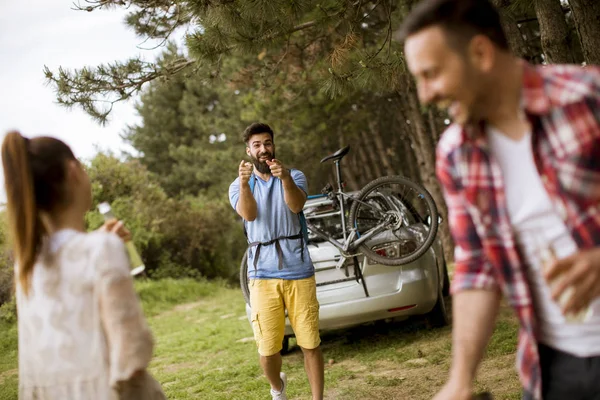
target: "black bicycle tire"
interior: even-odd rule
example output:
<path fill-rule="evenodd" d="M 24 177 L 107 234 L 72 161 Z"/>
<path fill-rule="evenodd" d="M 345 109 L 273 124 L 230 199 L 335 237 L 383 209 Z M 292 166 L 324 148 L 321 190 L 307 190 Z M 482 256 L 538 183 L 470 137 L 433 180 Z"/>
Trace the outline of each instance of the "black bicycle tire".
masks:
<path fill-rule="evenodd" d="M 438 228 L 438 212 L 434 201 L 431 195 L 423 186 L 411 181 L 404 177 L 395 175 L 396 176 L 387 176 L 378 178 L 370 182 L 362 188 L 355 198 L 359 201 L 354 201 L 351 207 L 349 215 L 349 221 L 352 225 L 350 226 L 356 226 L 356 216 L 357 210 L 362 201 L 366 199 L 372 190 L 384 184 L 392 183 L 404 185 L 416 190 L 418 193 L 422 194 L 431 212 L 431 223 L 429 233 L 426 239 L 420 248 L 408 255 L 397 259 L 392 259 L 380 255 L 375 252 L 365 243 L 361 244 L 359 248 L 366 257 L 373 261 L 384 265 L 393 266 L 401 265 L 409 263 L 421 257 L 429 248 L 433 243 L 436 237 Z"/>
<path fill-rule="evenodd" d="M 244 299 L 246 304 L 250 305 L 250 296 L 248 284 L 247 271 L 247 266 L 248 252 L 246 251 L 242 259 L 240 267 L 240 285 Z"/>

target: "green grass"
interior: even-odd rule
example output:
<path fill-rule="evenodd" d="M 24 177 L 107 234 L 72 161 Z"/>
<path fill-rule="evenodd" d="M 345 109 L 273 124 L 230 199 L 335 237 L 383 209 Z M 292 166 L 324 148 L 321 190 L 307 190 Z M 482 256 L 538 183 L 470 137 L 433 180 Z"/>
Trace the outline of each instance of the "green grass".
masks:
<path fill-rule="evenodd" d="M 209 298 L 214 295 L 217 291 L 225 287 L 225 283 L 218 281 L 209 282 L 204 280 L 182 279 L 178 280 L 172 279 L 164 279 L 157 281 L 146 280 L 136 282 L 136 289 L 142 302 L 145 314 L 148 318 L 170 309 L 176 305 L 191 302 L 200 299 Z"/>
<path fill-rule="evenodd" d="M 18 344 L 17 339 L 17 331 L 16 324 L 10 324 L 0 321 L 0 400 L 10 400 L 17 399 L 17 382 L 18 377 L 16 372 L 17 364 L 17 348 Z"/>
<path fill-rule="evenodd" d="M 150 367 L 153 376 L 159 379 L 169 399 L 247 400 L 268 398 L 268 385 L 262 375 L 250 326 L 246 318 L 241 290 L 228 288 L 225 284 L 188 280 L 163 280 L 135 283 L 156 339 L 155 355 Z M 419 320 L 402 322 L 378 323 L 350 329 L 322 333 L 323 349 L 325 359 L 326 399 L 430 399 L 446 380 L 451 353 L 450 328 L 430 330 Z M 498 326 L 476 384 L 478 390 L 492 390 L 498 399 L 519 399 L 520 392 L 514 369 L 514 355 L 516 339 L 516 323 L 508 309 L 503 309 Z M 17 382 L 16 331 L 15 325 L 0 325 L 0 400 L 16 399 Z M 284 356 L 284 370 L 288 375 L 288 395 L 290 399 L 310 399 L 310 392 L 303 366 L 302 352 L 295 345 L 290 355 Z"/>

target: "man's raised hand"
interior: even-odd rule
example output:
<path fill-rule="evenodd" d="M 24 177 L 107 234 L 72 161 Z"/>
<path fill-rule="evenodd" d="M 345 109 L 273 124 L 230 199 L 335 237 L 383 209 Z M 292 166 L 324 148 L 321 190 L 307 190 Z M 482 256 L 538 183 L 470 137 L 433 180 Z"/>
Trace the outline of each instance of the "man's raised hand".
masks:
<path fill-rule="evenodd" d="M 270 168 L 272 175 L 282 180 L 287 178 L 290 176 L 289 169 L 285 168 L 281 161 L 277 160 L 278 159 L 274 159 L 272 160 L 266 160 L 267 164 Z"/>
<path fill-rule="evenodd" d="M 242 160 L 239 166 L 239 174 L 240 184 L 244 184 L 248 183 L 251 176 L 253 172 L 253 167 L 252 163 L 245 161 Z"/>

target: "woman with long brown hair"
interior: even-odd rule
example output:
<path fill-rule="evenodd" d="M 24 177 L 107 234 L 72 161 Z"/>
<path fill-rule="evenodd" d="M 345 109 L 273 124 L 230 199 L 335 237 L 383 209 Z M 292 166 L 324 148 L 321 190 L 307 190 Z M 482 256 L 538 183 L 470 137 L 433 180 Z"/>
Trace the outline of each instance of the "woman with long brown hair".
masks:
<path fill-rule="evenodd" d="M 164 399 L 160 386 L 146 371 L 152 355 L 153 339 L 144 317 L 129 271 L 129 263 L 123 240 L 129 234 L 119 222 L 113 221 L 99 231 L 86 233 L 84 216 L 91 206 L 91 185 L 85 170 L 67 145 L 58 139 L 47 137 L 26 138 L 17 132 L 9 132 L 3 141 L 2 150 L 8 213 L 15 255 L 15 275 L 19 339 L 19 399 L 24 400 L 36 399 L 40 400 L 53 399 L 69 400 Z"/>

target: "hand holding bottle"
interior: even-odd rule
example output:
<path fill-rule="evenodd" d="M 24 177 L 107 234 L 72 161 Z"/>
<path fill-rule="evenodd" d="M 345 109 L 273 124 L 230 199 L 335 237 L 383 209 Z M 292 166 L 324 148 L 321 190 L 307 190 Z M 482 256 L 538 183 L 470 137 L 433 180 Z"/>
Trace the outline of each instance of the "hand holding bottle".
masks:
<path fill-rule="evenodd" d="M 134 276 L 139 274 L 145 270 L 145 266 L 131 239 L 131 232 L 124 226 L 123 222 L 119 220 L 113 215 L 111 207 L 108 203 L 102 203 L 98 205 L 98 209 L 105 219 L 105 223 L 101 229 L 110 232 L 116 233 L 125 243 L 132 269 L 130 273 Z"/>
<path fill-rule="evenodd" d="M 103 226 L 99 229 L 103 231 L 117 234 L 123 241 L 125 244 L 131 240 L 131 234 L 129 230 L 124 226 L 123 222 L 118 220 L 115 218 L 110 218 L 112 219 L 107 219 L 103 225 Z"/>

